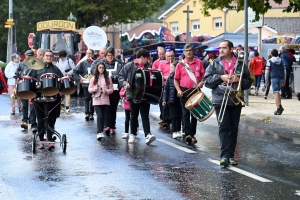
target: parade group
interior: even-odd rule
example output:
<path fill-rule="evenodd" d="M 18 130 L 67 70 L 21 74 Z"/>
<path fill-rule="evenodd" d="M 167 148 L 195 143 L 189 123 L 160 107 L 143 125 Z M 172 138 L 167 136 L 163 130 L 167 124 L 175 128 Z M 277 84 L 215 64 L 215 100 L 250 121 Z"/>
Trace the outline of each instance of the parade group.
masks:
<path fill-rule="evenodd" d="M 210 62 L 204 59 L 202 61 L 194 56 L 195 50 L 192 44 L 185 44 L 181 60 L 175 60 L 175 51 L 157 47 L 158 59 L 150 63 L 151 57 L 148 50 L 141 48 L 134 51 L 134 54 L 126 64 L 116 58 L 114 47 L 100 49 L 97 59 L 92 49 L 88 49 L 84 58 L 75 66 L 73 60 L 69 58 L 64 50 L 58 52 L 59 59 L 57 63 L 53 64 L 53 52 L 50 50 L 38 49 L 36 57 L 43 61 L 44 68 L 35 70 L 21 62 L 18 54 L 13 54 L 5 69 L 6 83 L 4 78 L 3 71 L 0 71 L 0 93 L 8 92 L 10 96 L 11 115 L 16 115 L 15 99 L 19 110 L 23 115 L 21 127 L 27 129 L 31 124 L 31 130 L 39 135 L 40 149 L 44 149 L 47 143 L 49 151 L 55 148 L 52 142 L 44 143 L 42 141 L 55 141 L 53 132 L 56 120 L 60 115 L 61 109 L 70 112 L 70 95 L 64 95 L 60 92 L 54 95 L 54 101 L 48 102 L 39 102 L 34 99 L 21 99 L 14 96 L 18 79 L 26 75 L 40 81 L 44 74 L 55 74 L 60 78 L 70 76 L 82 84 L 85 106 L 85 121 L 94 120 L 94 109 L 97 116 L 97 124 L 96 137 L 99 141 L 106 136 L 115 135 L 118 104 L 122 100 L 125 113 L 125 131 L 121 138 L 128 139 L 128 143 L 135 143 L 139 125 L 138 118 L 140 113 L 142 125 L 145 135 L 145 144 L 150 145 L 157 137 L 151 133 L 149 114 L 151 101 L 143 96 L 146 88 L 138 88 L 136 81 L 140 77 L 139 70 L 148 74 L 147 80 L 148 88 L 152 87 L 156 90 L 148 96 L 158 96 L 157 103 L 160 107 L 161 114 L 159 123 L 166 129 L 170 128 L 174 139 L 184 138 L 185 142 L 190 145 L 197 143 L 195 136 L 197 131 L 197 121 L 202 121 L 206 119 L 215 111 L 217 118 L 221 156 L 220 165 L 225 167 L 238 164 L 234 156 L 237 140 L 240 117 L 244 97 L 236 95 L 237 90 L 248 90 L 252 85 L 251 73 L 255 74 L 255 89 L 257 95 L 261 82 L 261 77 L 265 74 L 265 88 L 272 87 L 276 104 L 275 115 L 280 115 L 284 110 L 281 103 L 280 89 L 285 98 L 291 98 L 288 87 L 283 87 L 291 72 L 291 66 L 287 57 L 286 49 L 282 46 L 279 52 L 273 48 L 269 60 L 265 61 L 260 57 L 258 52 L 249 51 L 249 60 L 245 61 L 241 45 L 235 48 L 230 40 L 224 40 L 219 45 L 219 55 Z M 46 131 L 44 127 L 45 112 L 42 108 L 46 103 L 49 108 L 48 124 L 51 128 Z M 205 94 L 200 90 L 204 86 L 212 90 L 212 98 L 207 101 Z M 157 90 L 153 87 L 159 79 L 163 81 L 161 90 Z M 33 50 L 25 51 L 26 58 L 35 57 Z M 162 95 L 156 93 L 162 91 Z"/>

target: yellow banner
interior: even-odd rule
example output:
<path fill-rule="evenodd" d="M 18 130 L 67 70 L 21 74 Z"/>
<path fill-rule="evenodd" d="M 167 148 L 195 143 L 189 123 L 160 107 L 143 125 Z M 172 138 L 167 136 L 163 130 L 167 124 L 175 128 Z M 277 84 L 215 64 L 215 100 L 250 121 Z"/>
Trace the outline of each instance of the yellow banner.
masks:
<path fill-rule="evenodd" d="M 38 22 L 37 25 L 37 31 L 51 29 L 57 29 L 70 30 L 74 30 L 76 29 L 75 24 L 76 23 L 72 21 L 62 20 L 49 20 L 47 21 Z"/>

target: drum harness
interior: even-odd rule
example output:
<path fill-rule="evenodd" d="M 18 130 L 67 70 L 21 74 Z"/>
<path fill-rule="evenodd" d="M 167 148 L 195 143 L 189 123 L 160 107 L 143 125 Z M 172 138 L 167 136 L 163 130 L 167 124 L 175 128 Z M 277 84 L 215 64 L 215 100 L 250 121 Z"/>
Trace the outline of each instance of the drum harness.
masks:
<path fill-rule="evenodd" d="M 194 88 L 190 88 L 184 91 L 183 93 L 187 93 L 185 92 L 192 90 L 190 89 L 194 89 L 186 96 L 188 97 L 196 90 L 201 91 L 201 90 L 197 85 L 197 80 L 195 76 L 193 71 L 192 70 L 189 66 L 189 65 L 181 61 L 182 62 L 178 62 L 186 69 L 187 73 L 191 79 L 195 83 L 196 87 Z"/>

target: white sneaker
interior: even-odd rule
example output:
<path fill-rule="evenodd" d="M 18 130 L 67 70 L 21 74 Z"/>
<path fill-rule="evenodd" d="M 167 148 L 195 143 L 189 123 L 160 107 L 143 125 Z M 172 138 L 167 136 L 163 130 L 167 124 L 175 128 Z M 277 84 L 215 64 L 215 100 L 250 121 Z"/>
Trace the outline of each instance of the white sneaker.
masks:
<path fill-rule="evenodd" d="M 97 136 L 97 140 L 101 140 L 104 136 L 105 135 L 101 132 L 102 133 L 98 133 Z"/>
<path fill-rule="evenodd" d="M 173 139 L 182 138 L 182 136 L 180 132 L 174 132 L 173 135 Z"/>
<path fill-rule="evenodd" d="M 125 139 L 126 139 L 130 136 L 129 135 L 128 133 L 123 133 L 123 134 L 122 138 Z"/>
<path fill-rule="evenodd" d="M 146 137 L 146 144 L 148 145 L 152 143 L 152 142 L 156 140 L 156 136 L 149 133 Z"/>
<path fill-rule="evenodd" d="M 134 143 L 135 141 L 136 135 L 130 134 L 129 138 L 128 143 Z"/>

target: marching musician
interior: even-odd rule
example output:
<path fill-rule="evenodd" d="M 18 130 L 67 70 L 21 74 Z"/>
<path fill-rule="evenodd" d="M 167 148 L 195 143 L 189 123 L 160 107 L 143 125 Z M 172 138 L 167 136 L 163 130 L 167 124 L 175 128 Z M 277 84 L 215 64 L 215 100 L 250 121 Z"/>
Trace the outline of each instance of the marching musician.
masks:
<path fill-rule="evenodd" d="M 36 133 L 37 131 L 36 115 L 33 106 L 30 106 L 30 114 L 28 118 L 28 108 L 29 100 L 27 99 L 21 99 L 23 108 L 23 113 L 22 111 L 23 116 L 22 121 L 21 128 L 28 129 L 28 120 L 31 125 L 31 129 L 33 133 Z M 22 62 L 21 62 L 15 73 L 15 77 L 16 79 L 21 77 L 24 76 L 28 75 L 29 72 L 33 70 L 28 67 Z M 27 50 L 24 54 L 26 58 L 35 56 L 34 55 L 34 52 L 31 50 Z"/>
<path fill-rule="evenodd" d="M 41 142 L 42 141 L 44 141 L 45 127 L 44 118 L 45 120 L 45 114 L 43 108 L 44 108 L 44 104 L 48 104 L 48 111 L 52 110 L 50 113 L 49 111 L 48 120 L 49 125 L 53 130 L 55 125 L 56 121 L 60 114 L 60 109 L 59 105 L 60 105 L 61 98 L 60 94 L 55 95 L 56 99 L 56 100 L 52 102 L 40 102 L 34 101 L 34 107 L 36 114 L 37 120 L 38 134 Z M 38 81 L 40 81 L 40 76 L 46 73 L 53 73 L 57 75 L 59 77 L 63 77 L 63 75 L 59 69 L 59 68 L 54 65 L 53 65 L 52 61 L 53 57 L 53 52 L 48 49 L 44 51 L 44 58 L 43 56 L 44 64 L 44 68 L 43 68 L 39 70 L 32 70 L 28 75 L 34 78 Z M 53 141 L 52 136 L 54 133 L 49 129 L 48 128 L 47 135 L 47 139 L 49 142 Z M 55 149 L 52 143 L 48 143 L 49 150 Z M 42 142 L 40 144 L 40 149 L 44 149 L 44 143 Z"/>
<path fill-rule="evenodd" d="M 134 60 L 125 64 L 118 75 L 119 84 L 126 89 L 127 99 L 130 103 L 131 113 L 130 123 L 131 133 L 129 137 L 128 143 L 134 143 L 137 134 L 138 120 L 138 116 L 140 112 L 142 122 L 146 139 L 146 144 L 148 145 L 155 141 L 156 137 L 155 135 L 151 134 L 150 130 L 149 113 L 150 109 L 150 105 L 147 101 L 142 101 L 139 103 L 134 103 L 132 97 L 132 91 L 133 93 L 132 87 L 133 81 L 135 78 L 135 73 L 138 68 L 151 70 L 151 66 L 148 64 L 148 60 L 151 54 L 147 50 L 143 49 L 139 49 L 137 53 L 137 58 Z"/>
<path fill-rule="evenodd" d="M 177 91 L 177 95 L 182 98 L 180 100 L 182 109 L 183 131 L 185 134 L 185 141 L 189 144 L 193 144 L 197 143 L 197 139 L 195 137 L 197 126 L 197 119 L 190 113 L 188 109 L 185 108 L 185 105 L 189 98 L 195 93 L 196 93 L 198 88 L 202 88 L 204 83 L 202 80 L 205 72 L 205 70 L 201 60 L 194 58 L 194 51 L 195 53 L 194 47 L 190 44 L 186 44 L 184 47 L 184 53 L 185 59 L 177 64 L 175 71 L 174 82 L 175 87 Z"/>
<path fill-rule="evenodd" d="M 110 100 L 109 95 L 113 93 L 114 91 L 112 81 L 110 77 L 108 75 L 105 63 L 101 60 L 96 66 L 96 68 L 93 74 L 94 74 L 90 81 L 88 89 L 90 93 L 94 93 L 93 98 L 93 105 L 95 108 L 97 115 L 97 140 L 101 140 L 104 136 L 103 132 L 104 128 L 104 121 L 107 117 L 105 116 L 108 114 L 107 110 L 110 104 Z"/>
<path fill-rule="evenodd" d="M 106 67 L 106 70 L 113 83 L 113 87 L 114 89 L 113 93 L 109 95 L 110 104 L 107 109 L 107 113 L 104 124 L 104 130 L 106 135 L 113 134 L 115 134 L 116 124 L 117 109 L 120 98 L 119 93 L 119 88 L 118 75 L 122 67 L 122 64 L 115 57 L 115 49 L 112 47 L 108 47 L 106 51 L 105 58 L 102 60 Z"/>
<path fill-rule="evenodd" d="M 91 65 L 92 67 L 92 73 L 94 73 L 95 68 L 96 70 L 96 65 L 103 59 L 105 58 L 106 52 L 107 51 L 106 48 L 101 48 L 103 49 L 100 49 L 99 53 L 99 57 L 93 61 Z"/>
<path fill-rule="evenodd" d="M 64 50 L 62 50 L 58 52 L 59 59 L 57 63 L 56 64 L 59 69 L 60 69 L 64 76 L 72 76 L 73 74 L 73 69 L 75 68 L 75 64 L 74 64 L 73 60 L 67 57 L 67 52 Z M 65 95 L 65 106 L 66 113 L 69 113 L 70 101 L 70 95 Z M 62 100 L 61 106 L 64 107 L 64 104 Z"/>
<path fill-rule="evenodd" d="M 94 55 L 94 50 L 90 49 L 89 48 L 86 52 L 86 58 L 84 61 L 80 62 L 78 66 L 74 69 L 73 68 L 74 79 L 76 79 L 76 81 L 80 81 L 81 84 L 84 92 L 85 108 L 85 119 L 86 121 L 90 120 L 94 120 L 94 108 L 92 102 L 92 97 L 90 93 L 88 92 L 88 88 L 89 82 L 84 82 L 85 79 L 83 78 L 86 76 L 92 76 L 92 74 L 91 65 L 93 61 L 92 58 Z"/>
<path fill-rule="evenodd" d="M 222 90 L 222 85 L 230 86 L 236 91 L 239 83 L 239 76 L 233 72 L 241 73 L 242 66 L 244 70 L 242 77 L 241 84 L 241 90 L 248 90 L 251 86 L 252 82 L 248 68 L 243 57 L 244 61 L 240 61 L 234 56 L 233 49 L 234 47 L 232 42 L 228 40 L 223 40 L 219 45 L 219 56 L 211 62 L 206 71 L 204 78 L 206 87 L 212 89 L 212 103 L 215 109 L 216 113 L 217 119 L 219 119 L 220 112 L 224 96 L 224 89 Z M 242 107 L 241 102 L 237 105 L 232 101 L 239 102 L 234 95 L 229 95 L 228 102 L 224 109 L 224 116 L 221 122 L 218 121 L 219 125 L 219 137 L 221 154 L 221 158 L 220 165 L 226 167 L 230 164 L 233 165 L 237 165 L 238 163 L 234 158 L 234 154 L 237 142 L 238 129 L 240 118 L 241 111 Z M 243 101 L 243 98 L 240 99 Z"/>

